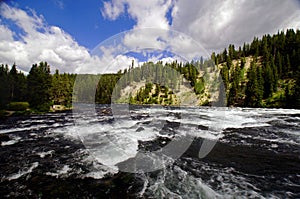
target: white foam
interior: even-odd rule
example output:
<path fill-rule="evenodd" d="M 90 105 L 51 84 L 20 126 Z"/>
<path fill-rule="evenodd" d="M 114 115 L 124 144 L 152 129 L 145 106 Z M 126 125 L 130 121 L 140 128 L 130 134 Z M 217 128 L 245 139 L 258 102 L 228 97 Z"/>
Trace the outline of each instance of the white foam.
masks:
<path fill-rule="evenodd" d="M 106 166 L 107 165 L 100 164 L 96 161 L 95 160 L 92 156 L 86 156 L 86 158 L 82 161 L 87 165 L 91 165 L 89 168 L 89 170 L 90 172 L 82 176 L 82 178 L 88 178 L 101 179 L 107 176 L 108 175 L 110 175 L 118 173 L 118 168 L 114 167 L 114 168 Z M 87 152 L 88 151 L 84 151 L 83 153 Z"/>
<path fill-rule="evenodd" d="M 33 170 L 33 169 L 37 168 L 39 164 L 38 162 L 34 162 L 31 166 L 31 167 L 26 170 L 20 170 L 18 173 L 10 175 L 7 179 L 10 180 L 14 180 L 19 178 L 23 176 L 32 172 Z"/>
<path fill-rule="evenodd" d="M 300 143 L 295 142 L 297 141 L 292 140 L 289 138 L 266 138 L 262 136 L 255 136 L 257 137 L 253 137 L 253 139 L 262 140 L 272 143 L 280 143 L 287 144 L 296 145 L 300 145 Z"/>
<path fill-rule="evenodd" d="M 56 171 L 55 173 L 51 172 L 47 172 L 46 175 L 57 177 L 60 176 L 67 176 L 67 175 L 72 169 L 68 166 L 70 165 L 64 165 L 61 169 Z"/>
<path fill-rule="evenodd" d="M 209 181 L 210 182 L 221 184 L 219 189 L 214 191 L 218 193 L 218 198 L 245 198 L 243 199 L 250 198 L 264 198 L 263 196 L 259 194 L 260 190 L 248 181 L 244 176 L 240 175 L 238 171 L 236 171 L 233 167 L 217 168 L 219 169 L 214 168 L 206 163 L 202 163 L 201 165 L 202 169 L 206 171 L 210 171 L 210 173 L 214 174 Z"/>
<path fill-rule="evenodd" d="M 135 132 L 140 126 L 139 121 L 136 121 L 127 119 L 122 121 L 116 121 L 112 123 L 80 123 L 77 125 L 64 128 L 59 128 L 53 131 L 60 133 L 67 137 L 78 139 L 79 138 L 97 161 L 103 164 L 108 165 L 114 168 L 116 164 L 126 160 L 133 157 L 137 154 L 138 148 L 138 140 L 145 141 L 152 140 L 157 137 L 157 133 L 154 129 L 149 127 L 145 127 L 141 132 Z"/>
<path fill-rule="evenodd" d="M 98 162 L 106 165 L 113 169 L 118 169 L 115 165 L 121 162 L 133 157 L 137 154 L 139 141 L 150 141 L 160 137 L 167 137 L 171 138 L 175 136 L 161 133 L 162 128 L 167 123 L 166 121 L 179 123 L 180 127 L 175 131 L 181 135 L 189 135 L 215 140 L 223 137 L 222 131 L 227 128 L 237 128 L 254 127 L 271 126 L 268 122 L 274 119 L 274 114 L 281 113 L 287 114 L 288 113 L 292 114 L 300 112 L 296 110 L 290 110 L 286 112 L 284 110 L 254 109 L 230 108 L 189 108 L 187 107 L 179 109 L 170 110 L 160 107 L 149 107 L 130 111 L 131 116 L 141 116 L 139 115 L 150 116 L 140 120 L 132 119 L 128 115 L 106 116 L 102 116 L 83 114 L 74 114 L 75 123 L 61 128 L 60 126 L 52 131 L 58 133 L 72 139 L 80 139 L 92 155 Z M 103 171 L 99 173 L 92 171 L 88 176 L 102 179 L 106 172 L 102 173 Z M 207 130 L 197 129 L 198 124 L 209 128 Z M 176 118 L 177 114 L 180 114 L 181 119 Z"/>
<path fill-rule="evenodd" d="M 31 127 L 27 127 L 25 128 L 18 128 L 4 129 L 0 130 L 0 134 L 5 134 L 14 132 L 23 131 L 29 130 L 33 128 Z"/>
<path fill-rule="evenodd" d="M 85 177 L 97 179 L 101 179 L 105 177 L 108 173 L 109 172 L 96 171 L 94 172 L 90 172 L 85 175 Z"/>
<path fill-rule="evenodd" d="M 223 135 L 222 133 L 218 131 L 214 131 L 206 130 L 204 131 L 196 129 L 197 130 L 187 132 L 187 134 L 194 137 L 198 137 L 207 139 L 212 140 L 217 140 L 223 137 L 224 137 L 224 133 Z"/>
<path fill-rule="evenodd" d="M 149 184 L 149 181 L 145 176 L 144 174 L 144 182 L 142 190 L 138 193 L 139 197 L 142 197 L 145 193 Z"/>
<path fill-rule="evenodd" d="M 48 155 L 52 156 L 52 154 L 56 151 L 53 150 L 51 150 L 46 152 L 42 152 L 36 153 L 42 158 L 43 158 Z"/>
<path fill-rule="evenodd" d="M 11 140 L 7 141 L 5 141 L 1 142 L 1 146 L 5 146 L 12 145 L 18 143 L 21 139 L 21 137 L 15 137 L 11 138 Z"/>
<path fill-rule="evenodd" d="M 135 156 L 137 153 L 138 147 L 138 143 L 137 141 L 124 136 L 125 137 L 119 137 L 118 139 L 114 139 L 110 142 L 103 146 L 98 147 L 94 147 L 90 150 L 97 161 L 101 163 L 112 167 L 118 163 L 119 163 L 128 159 Z M 93 144 L 92 143 L 88 143 L 87 147 L 90 147 L 88 146 Z"/>
<path fill-rule="evenodd" d="M 148 186 L 147 190 L 145 192 L 150 191 L 151 197 L 160 198 L 216 198 L 221 196 L 206 184 L 199 178 L 196 178 L 190 175 L 179 167 L 178 166 L 174 166 L 172 171 L 167 169 L 163 171 L 155 182 Z M 172 189 L 167 185 L 171 183 Z M 150 178 L 149 181 L 153 181 Z"/>
<path fill-rule="evenodd" d="M 45 128 L 50 126 L 46 125 L 42 124 L 43 125 L 37 125 L 26 127 L 20 128 L 16 128 L 4 129 L 0 130 L 0 134 L 5 134 L 15 132 L 25 131 L 32 130 L 37 130 L 41 128 Z"/>
<path fill-rule="evenodd" d="M 105 177 L 107 177 L 107 175 L 110 175 L 118 173 L 118 169 L 116 168 L 110 168 L 103 165 L 99 166 L 98 167 L 93 169 L 94 170 L 90 172 L 86 174 L 85 174 L 83 178 L 89 177 L 87 178 L 101 179 Z"/>

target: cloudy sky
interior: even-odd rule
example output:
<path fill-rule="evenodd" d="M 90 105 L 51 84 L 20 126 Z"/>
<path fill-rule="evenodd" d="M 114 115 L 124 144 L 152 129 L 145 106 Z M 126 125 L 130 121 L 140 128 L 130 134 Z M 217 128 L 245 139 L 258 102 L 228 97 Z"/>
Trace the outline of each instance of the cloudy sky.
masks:
<path fill-rule="evenodd" d="M 32 64 L 42 61 L 47 61 L 51 66 L 52 71 L 57 68 L 62 72 L 79 73 L 99 73 L 116 71 L 120 68 L 128 67 L 134 58 L 136 65 L 144 61 L 150 60 L 155 61 L 181 59 L 185 60 L 196 59 L 202 56 L 207 56 L 213 51 L 219 52 L 232 43 L 238 46 L 246 42 L 251 42 L 254 36 L 261 36 L 265 34 L 272 34 L 288 28 L 300 29 L 300 0 L 177 0 L 151 0 L 147 1 L 135 0 L 109 0 L 105 1 L 93 0 L 51 0 L 47 1 L 33 0 L 17 0 L 15 1 L 0 1 L 0 63 L 11 65 L 15 62 L 20 70 L 29 71 Z"/>

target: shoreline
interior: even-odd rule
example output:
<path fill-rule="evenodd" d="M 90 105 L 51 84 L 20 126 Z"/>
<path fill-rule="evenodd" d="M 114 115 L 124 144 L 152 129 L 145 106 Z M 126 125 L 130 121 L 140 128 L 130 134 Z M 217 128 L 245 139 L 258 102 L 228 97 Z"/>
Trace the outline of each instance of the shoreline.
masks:
<path fill-rule="evenodd" d="M 73 111 L 73 107 L 63 107 L 65 108 L 55 109 L 52 108 L 45 112 L 40 112 L 29 109 L 22 111 L 18 111 L 6 110 L 4 109 L 0 110 L 0 120 L 12 117 L 24 116 L 35 115 L 42 115 L 50 113 L 61 113 Z M 233 106 L 212 106 L 206 105 L 202 106 L 200 105 L 196 106 L 178 105 L 170 105 L 150 104 L 129 104 L 127 105 L 134 106 L 143 106 L 162 107 L 178 108 L 183 107 L 193 107 L 216 108 L 225 108 L 232 109 L 230 108 L 250 109 L 267 109 L 286 110 L 300 110 L 300 109 L 281 107 L 253 107 Z M 110 108 L 109 104 L 94 104 L 97 105 L 108 105 L 107 109 L 108 108 Z M 115 103 L 118 105 L 124 105 L 128 103 L 126 103 Z"/>
<path fill-rule="evenodd" d="M 59 110 L 51 110 L 44 112 L 40 112 L 29 109 L 28 109 L 24 111 L 18 111 L 4 110 L 0 110 L 0 120 L 13 117 L 29 116 L 32 115 L 42 115 L 50 113 L 59 113 L 68 112 L 72 111 L 72 108 L 65 108 L 67 109 Z"/>

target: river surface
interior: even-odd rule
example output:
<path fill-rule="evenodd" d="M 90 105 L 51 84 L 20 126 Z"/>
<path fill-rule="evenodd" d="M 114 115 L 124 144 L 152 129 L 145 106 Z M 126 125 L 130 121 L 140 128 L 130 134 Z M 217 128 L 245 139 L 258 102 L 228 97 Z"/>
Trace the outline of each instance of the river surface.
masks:
<path fill-rule="evenodd" d="M 300 110 L 235 108 L 193 107 L 176 108 L 155 106 L 132 106 L 126 113 L 111 110 L 109 106 L 102 105 L 96 107 L 94 112 L 75 111 L 71 112 L 15 117 L 11 117 L 1 121 L 0 126 L 1 143 L 0 150 L 0 193 L 1 197 L 40 198 L 300 198 Z"/>

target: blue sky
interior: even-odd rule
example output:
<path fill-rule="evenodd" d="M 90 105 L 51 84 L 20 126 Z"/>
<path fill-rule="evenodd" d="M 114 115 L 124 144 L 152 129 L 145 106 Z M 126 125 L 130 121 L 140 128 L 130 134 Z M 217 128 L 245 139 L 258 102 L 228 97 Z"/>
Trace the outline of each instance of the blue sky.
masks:
<path fill-rule="evenodd" d="M 261 36 L 265 34 L 272 34 L 288 28 L 300 29 L 300 4 L 298 0 L 253 0 L 249 1 L 231 0 L 216 0 L 212 2 L 208 0 L 153 0 L 149 1 L 133 0 L 107 0 L 103 1 L 91 0 L 49 0 L 45 1 L 37 0 L 0 1 L 0 63 L 11 65 L 15 62 L 22 71 L 29 71 L 32 64 L 42 61 L 47 61 L 53 69 L 58 69 L 62 72 L 93 73 L 113 72 L 128 67 L 134 58 L 136 66 L 146 61 L 170 61 L 183 58 L 185 60 L 197 59 L 201 56 L 207 56 L 214 51 L 219 52 L 230 44 L 237 46 L 241 45 L 245 42 L 251 42 L 254 36 Z"/>
<path fill-rule="evenodd" d="M 114 21 L 105 19 L 104 18 L 101 13 L 101 8 L 103 5 L 103 1 L 97 0 L 50 0 L 43 1 L 39 0 L 19 0 L 17 1 L 8 1 L 7 4 L 17 7 L 24 10 L 32 9 L 36 11 L 38 15 L 43 15 L 46 22 L 50 25 L 61 27 L 65 31 L 75 38 L 77 42 L 89 49 L 93 49 L 97 44 L 115 34 L 128 30 L 132 28 L 134 24 L 134 20 L 130 18 L 127 14 L 124 14 Z"/>

